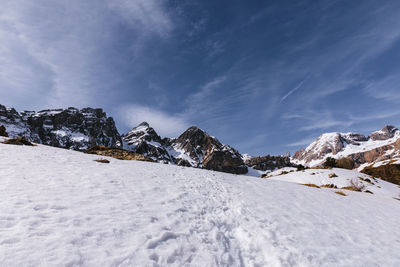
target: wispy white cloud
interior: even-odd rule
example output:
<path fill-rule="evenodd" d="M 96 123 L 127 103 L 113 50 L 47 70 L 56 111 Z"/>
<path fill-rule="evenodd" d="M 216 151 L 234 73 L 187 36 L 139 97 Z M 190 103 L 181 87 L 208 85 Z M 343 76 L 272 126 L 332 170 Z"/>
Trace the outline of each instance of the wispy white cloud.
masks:
<path fill-rule="evenodd" d="M 394 102 L 398 102 L 400 99 L 400 91 L 399 87 L 400 81 L 400 77 L 397 73 L 388 76 L 376 81 L 369 81 L 363 90 L 368 95 L 373 98 L 387 100 L 385 101 Z"/>
<path fill-rule="evenodd" d="M 350 121 L 341 120 L 327 119 L 322 119 L 320 120 L 316 120 L 302 127 L 300 127 L 300 130 L 307 131 L 322 129 L 328 129 L 334 127 L 348 127 L 354 124 L 354 122 Z"/>
<path fill-rule="evenodd" d="M 113 9 L 117 11 L 125 21 L 129 23 L 131 27 L 133 27 L 141 31 L 145 30 L 146 33 L 156 33 L 162 36 L 166 36 L 170 33 L 174 26 L 170 17 L 166 12 L 164 6 L 166 1 L 160 0 L 107 0 L 108 5 Z"/>
<path fill-rule="evenodd" d="M 396 116 L 400 115 L 400 111 L 398 110 L 389 110 L 387 111 L 381 111 L 376 113 L 370 114 L 363 114 L 363 116 L 350 115 L 348 119 L 354 122 L 361 122 L 366 121 L 379 120 L 391 118 Z"/>
<path fill-rule="evenodd" d="M 43 0 L 39 3 L 20 0 L 3 0 L 0 12 L 0 92 L 2 102 L 14 106 L 23 103 L 26 108 L 48 107 L 101 105 L 109 89 L 118 78 L 118 74 L 109 68 L 108 61 L 105 51 L 110 52 L 115 27 L 119 25 L 125 25 L 139 38 L 130 45 L 136 49 L 144 45 L 145 38 L 152 36 L 167 37 L 173 28 L 173 24 L 168 13 L 165 9 L 163 1 L 153 0 L 89 0 L 85 1 L 75 0 L 63 0 L 57 1 Z"/>
<path fill-rule="evenodd" d="M 185 118 L 180 114 L 171 114 L 151 107 L 138 105 L 126 105 L 117 109 L 116 113 L 117 115 L 117 119 L 123 123 L 126 128 L 132 128 L 144 121 L 148 122 L 157 132 L 159 134 L 164 137 L 176 137 L 189 127 L 189 124 Z"/>

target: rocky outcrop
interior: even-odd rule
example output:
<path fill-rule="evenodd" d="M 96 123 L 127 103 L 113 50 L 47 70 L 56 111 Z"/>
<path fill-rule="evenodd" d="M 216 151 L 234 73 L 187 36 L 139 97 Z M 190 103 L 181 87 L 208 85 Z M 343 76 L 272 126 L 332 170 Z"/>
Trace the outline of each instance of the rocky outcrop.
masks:
<path fill-rule="evenodd" d="M 4 137 L 8 137 L 8 133 L 6 132 L 6 128 L 2 125 L 0 125 L 0 136 Z"/>
<path fill-rule="evenodd" d="M 390 125 L 388 125 L 386 126 L 380 130 L 372 133 L 370 136 L 371 139 L 375 141 L 378 140 L 387 140 L 394 137 L 395 133 L 399 130 L 395 127 Z"/>
<path fill-rule="evenodd" d="M 400 185 L 400 164 L 393 164 L 389 162 L 390 163 L 379 166 L 375 167 L 373 166 L 369 166 L 360 171 L 371 176 L 380 178 L 389 182 Z"/>
<path fill-rule="evenodd" d="M 290 158 L 288 155 L 284 156 L 272 156 L 268 155 L 266 156 L 256 157 L 252 157 L 245 160 L 245 164 L 248 166 L 253 168 L 253 169 L 265 171 L 269 170 L 273 170 L 277 168 L 292 167 L 296 166 L 292 162 L 291 164 Z"/>
<path fill-rule="evenodd" d="M 117 147 L 121 146 L 121 138 L 116 128 L 114 120 L 110 117 L 107 117 L 105 112 L 101 109 L 86 108 L 79 110 L 75 108 L 45 110 L 37 112 L 31 111 L 26 111 L 19 113 L 14 109 L 5 107 L 0 104 L 0 124 L 4 124 L 11 138 L 12 137 L 23 136 L 32 142 L 59 147 L 78 150 L 84 150 L 92 146 L 101 145 L 112 147 Z"/>
<path fill-rule="evenodd" d="M 217 151 L 213 151 L 207 154 L 206 155 L 202 163 L 203 168 L 211 170 L 237 174 L 245 174 L 249 171 L 247 167 L 239 156 L 230 152 L 232 151 L 226 150 L 219 150 Z"/>
<path fill-rule="evenodd" d="M 9 108 L 2 105 L 0 105 L 0 124 L 4 126 L 5 127 L 7 132 L 10 137 L 15 137 L 22 136 L 29 137 L 31 136 L 31 132 L 26 120 L 23 118 L 21 114 L 17 112 L 14 108 Z"/>

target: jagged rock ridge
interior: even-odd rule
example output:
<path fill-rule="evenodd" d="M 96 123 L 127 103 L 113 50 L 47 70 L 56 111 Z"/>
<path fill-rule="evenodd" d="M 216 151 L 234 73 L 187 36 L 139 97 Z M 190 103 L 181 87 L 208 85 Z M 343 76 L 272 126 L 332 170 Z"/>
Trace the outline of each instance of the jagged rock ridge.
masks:
<path fill-rule="evenodd" d="M 67 109 L 50 109 L 37 112 L 31 111 L 24 111 L 20 113 L 13 109 L 0 105 L 0 125 L 4 125 L 10 137 L 24 136 L 32 142 L 59 147 L 78 150 L 84 150 L 95 145 L 102 145 L 112 147 L 117 147 L 121 146 L 121 138 L 116 128 L 113 118 L 107 117 L 105 112 L 101 109 L 84 108 L 80 110 L 71 107 Z"/>

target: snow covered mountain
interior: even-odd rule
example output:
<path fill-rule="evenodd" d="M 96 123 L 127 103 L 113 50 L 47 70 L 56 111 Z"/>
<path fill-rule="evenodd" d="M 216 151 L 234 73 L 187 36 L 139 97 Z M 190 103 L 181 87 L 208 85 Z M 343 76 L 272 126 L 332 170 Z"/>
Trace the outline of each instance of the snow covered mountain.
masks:
<path fill-rule="evenodd" d="M 136 161 L 125 161 L 104 157 L 111 163 L 105 164 L 94 161 L 100 156 L 40 145 L 31 147 L 0 144 L 0 262 L 0 266 L 270 266 L 400 266 L 400 234 L 398 230 L 400 217 L 400 202 L 389 195 L 381 194 L 377 191 L 373 194 L 348 190 L 345 196 L 334 193 L 335 189 L 307 187 L 298 183 L 309 182 L 304 180 L 292 182 L 243 176 L 192 168 Z M 377 185 L 381 185 L 384 193 L 387 187 L 380 180 Z M 340 178 L 347 176 L 335 170 Z"/>
<path fill-rule="evenodd" d="M 354 133 L 327 133 L 323 134 L 315 141 L 309 145 L 306 149 L 302 149 L 296 152 L 292 159 L 294 163 L 312 166 L 321 164 L 327 157 L 340 158 L 350 157 L 354 162 L 356 167 L 365 163 L 370 163 L 375 161 L 379 161 L 400 156 L 400 131 L 393 126 L 386 126 L 382 129 L 373 133 L 368 137 L 363 136 L 365 135 Z"/>
<path fill-rule="evenodd" d="M 240 153 L 232 147 L 220 143 L 216 138 L 211 136 L 204 131 L 195 126 L 189 128 L 177 138 L 172 139 L 168 138 L 162 139 L 148 123 L 144 122 L 122 136 L 124 148 L 149 157 L 156 161 L 160 162 L 192 167 L 201 168 L 219 171 L 240 174 L 244 174 L 248 171 Z"/>
<path fill-rule="evenodd" d="M 123 148 L 141 154 L 161 163 L 170 163 L 174 162 L 173 158 L 169 154 L 166 149 L 166 143 L 156 132 L 147 122 L 143 122 L 131 130 L 126 134 L 122 136 L 123 144 Z"/>
<path fill-rule="evenodd" d="M 114 122 L 113 118 L 106 116 L 102 109 L 85 108 L 80 110 L 74 108 L 45 110 L 37 112 L 29 111 L 18 112 L 14 109 L 0 105 L 0 125 L 5 126 L 6 130 L 10 137 L 24 136 L 33 142 L 59 147 L 79 150 L 83 150 L 95 145 L 102 145 L 112 147 L 116 147 L 121 145 L 121 139 Z"/>

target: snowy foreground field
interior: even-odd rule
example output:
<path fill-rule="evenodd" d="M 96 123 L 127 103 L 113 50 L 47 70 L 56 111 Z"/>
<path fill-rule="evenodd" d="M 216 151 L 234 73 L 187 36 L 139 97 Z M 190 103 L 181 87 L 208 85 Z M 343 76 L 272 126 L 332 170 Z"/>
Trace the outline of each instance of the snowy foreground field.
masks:
<path fill-rule="evenodd" d="M 26 147 L 0 144 L 0 266 L 241 266 L 400 266 L 400 201 L 384 195 L 346 191 L 347 196 L 338 195 L 331 189 L 313 188 L 289 182 L 226 174 L 204 170 L 133 161 L 121 161 L 111 158 L 109 165 L 95 162 L 98 156 L 44 146 Z"/>

